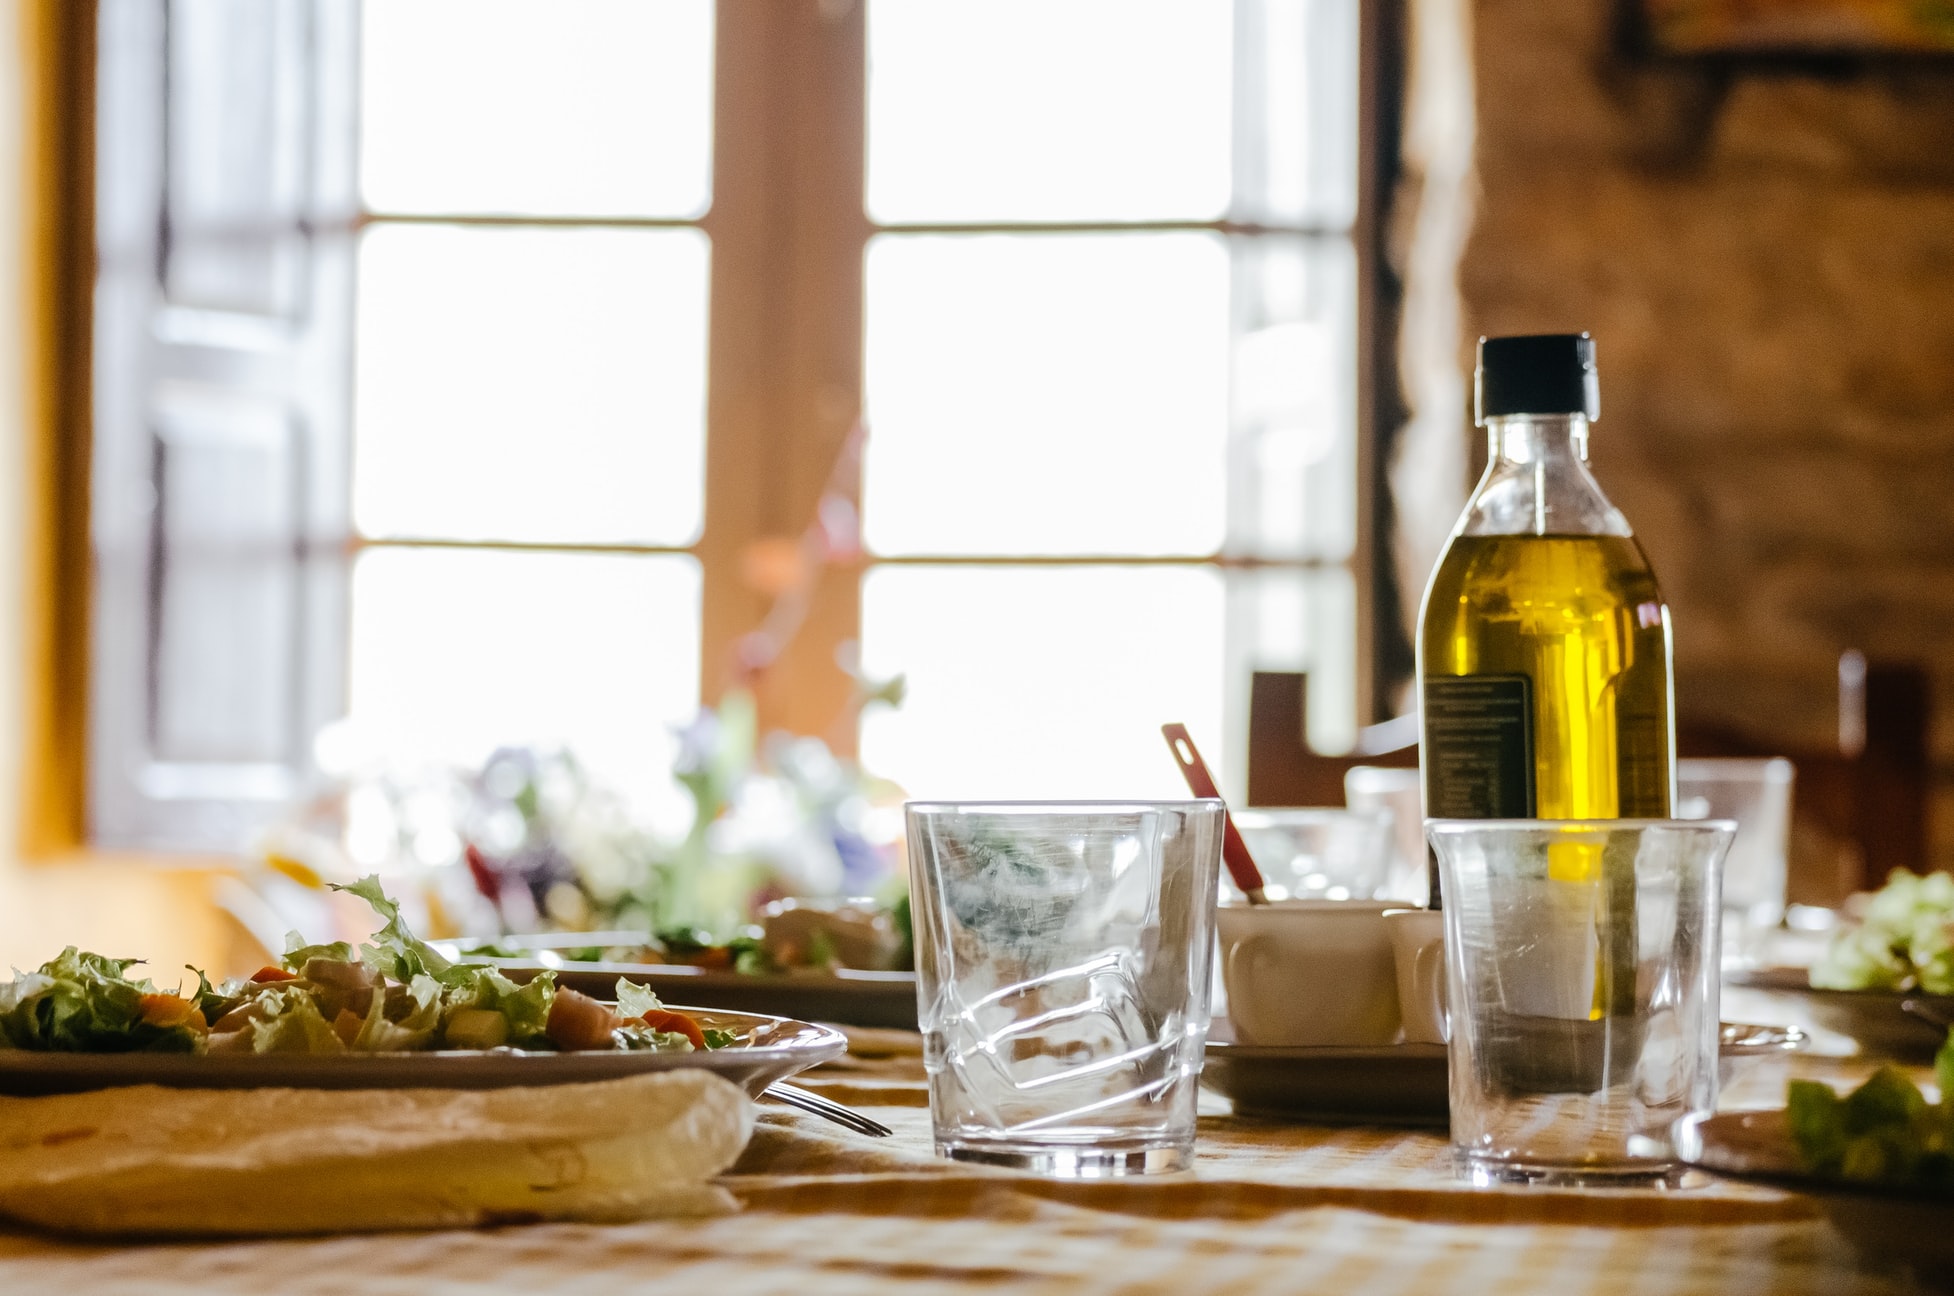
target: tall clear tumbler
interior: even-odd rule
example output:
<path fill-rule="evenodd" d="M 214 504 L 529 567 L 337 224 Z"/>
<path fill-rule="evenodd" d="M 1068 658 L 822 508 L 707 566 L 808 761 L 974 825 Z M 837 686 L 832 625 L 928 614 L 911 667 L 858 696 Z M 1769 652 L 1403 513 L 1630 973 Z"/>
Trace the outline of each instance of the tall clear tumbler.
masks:
<path fill-rule="evenodd" d="M 1102 1177 L 1183 1169 L 1192 1162 L 1197 1088 L 1208 1030 L 1215 901 L 1224 812 L 1219 800 L 1167 802 L 997 803 L 911 803 L 906 807 L 919 999 L 935 1144 L 939 1154 L 1071 1177 Z"/>
<path fill-rule="evenodd" d="M 1428 820 L 1426 829 L 1439 858 L 1444 900 L 1450 1027 L 1450 1134 L 1464 1174 L 1478 1182 L 1542 1181 L 1577 1185 L 1672 1180 L 1678 1170 L 1668 1131 L 1684 1115 L 1713 1110 L 1717 1096 L 1720 871 L 1735 828 L 1729 821 L 1560 821 Z"/>

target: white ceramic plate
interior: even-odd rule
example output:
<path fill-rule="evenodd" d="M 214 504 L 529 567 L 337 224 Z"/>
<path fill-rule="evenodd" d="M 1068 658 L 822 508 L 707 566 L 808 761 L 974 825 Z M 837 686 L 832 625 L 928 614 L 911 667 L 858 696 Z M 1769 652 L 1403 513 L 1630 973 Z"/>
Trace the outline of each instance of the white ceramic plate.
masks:
<path fill-rule="evenodd" d="M 1806 1009 L 1813 1024 L 1855 1040 L 1868 1055 L 1917 1062 L 1929 1062 L 1946 1037 L 1946 1030 L 1901 1008 L 1907 1000 L 1917 1001 L 1930 1018 L 1954 1019 L 1954 996 L 1933 996 L 1914 991 L 1855 990 L 1851 991 L 1813 989 L 1807 968 L 1774 967 L 1733 971 L 1725 975 L 1726 985 L 1792 998 Z"/>
<path fill-rule="evenodd" d="M 1946 1287 L 1954 1270 L 1954 1191 L 1855 1183 L 1818 1177 L 1805 1170 L 1789 1135 L 1783 1109 L 1690 1116 L 1675 1124 L 1672 1136 L 1679 1155 L 1687 1164 L 1724 1176 L 1759 1182 L 1808 1194 L 1819 1200 L 1834 1226 L 1869 1260 L 1898 1260 L 1912 1266 L 1924 1284 L 1937 1290 Z"/>
<path fill-rule="evenodd" d="M 716 1072 L 757 1096 L 766 1086 L 845 1053 L 846 1038 L 830 1028 L 788 1019 L 734 1012 L 685 1008 L 703 1026 L 736 1032 L 739 1041 L 722 1049 L 675 1053 L 635 1051 L 524 1052 L 511 1049 L 318 1055 L 284 1054 L 225 1054 L 201 1056 L 151 1053 L 87 1054 L 0 1050 L 0 1095 L 31 1096 L 147 1084 L 178 1088 L 220 1089 L 270 1087 L 330 1089 L 426 1088 L 481 1089 L 591 1082 L 650 1072 L 696 1068 Z"/>
<path fill-rule="evenodd" d="M 535 954 L 511 959 L 459 953 L 469 942 L 435 942 L 436 947 L 453 957 L 494 965 L 519 982 L 545 969 L 555 972 L 558 985 L 608 1000 L 620 975 L 652 989 L 662 998 L 677 997 L 691 1003 L 744 1012 L 764 1008 L 792 1013 L 801 1019 L 868 1027 L 916 1030 L 918 1026 L 916 978 L 914 972 L 851 970 L 755 975 L 676 964 L 580 961 L 563 958 L 557 948 L 626 943 L 627 933 L 552 933 L 494 938 L 505 948 L 533 947 Z"/>
<path fill-rule="evenodd" d="M 1229 1039 L 1226 1022 L 1217 1021 L 1207 1048 L 1202 1084 L 1231 1099 L 1240 1113 L 1317 1120 L 1445 1126 L 1449 1111 L 1447 1051 L 1444 1045 L 1408 1044 L 1367 1047 L 1285 1047 L 1240 1045 Z M 1722 1027 L 1720 1057 L 1725 1073 L 1745 1060 L 1803 1048 L 1808 1037 L 1796 1028 L 1725 1023 Z"/>

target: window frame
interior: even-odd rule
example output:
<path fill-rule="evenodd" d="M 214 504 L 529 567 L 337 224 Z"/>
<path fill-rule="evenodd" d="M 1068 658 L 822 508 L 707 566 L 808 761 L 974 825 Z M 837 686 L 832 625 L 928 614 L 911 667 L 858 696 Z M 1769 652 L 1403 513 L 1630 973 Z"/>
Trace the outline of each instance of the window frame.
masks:
<path fill-rule="evenodd" d="M 715 31 L 713 202 L 698 221 L 359 214 L 350 233 L 381 220 L 463 225 L 698 226 L 711 241 L 704 531 L 691 547 L 469 544 L 437 540 L 347 540 L 347 559 L 370 545 L 693 554 L 704 569 L 700 695 L 710 702 L 735 683 L 753 682 L 762 725 L 827 736 L 847 752 L 855 737 L 832 722 L 849 707 L 856 684 L 836 660 L 835 647 L 856 635 L 862 574 L 872 565 L 942 562 L 932 557 L 858 557 L 822 569 L 799 631 L 757 682 L 740 669 L 738 645 L 766 617 L 772 600 L 740 579 L 742 559 L 759 543 L 795 540 L 836 483 L 858 505 L 861 467 L 843 455 L 862 406 L 863 270 L 868 241 L 880 232 L 1196 229 L 1254 235 L 1258 229 L 1224 221 L 1098 225 L 1007 223 L 877 226 L 865 209 L 866 5 L 861 0 L 804 0 L 779 4 L 720 3 Z M 42 858 L 88 850 L 88 711 L 91 615 L 90 469 L 95 210 L 96 5 L 29 0 L 31 196 L 39 213 L 28 318 L 36 354 L 30 439 L 29 655 L 21 834 L 25 854 Z M 1390 562 L 1384 466 L 1403 413 L 1394 363 L 1399 291 L 1385 244 L 1385 212 L 1397 181 L 1404 0 L 1359 0 L 1358 201 L 1351 234 L 1357 267 L 1357 538 L 1347 568 L 1355 577 L 1359 724 L 1385 718 L 1392 689 L 1409 674 L 1409 650 Z M 956 562 L 1131 565 L 1134 558 L 950 559 Z M 1170 561 L 1227 567 L 1311 566 L 1215 556 Z"/>

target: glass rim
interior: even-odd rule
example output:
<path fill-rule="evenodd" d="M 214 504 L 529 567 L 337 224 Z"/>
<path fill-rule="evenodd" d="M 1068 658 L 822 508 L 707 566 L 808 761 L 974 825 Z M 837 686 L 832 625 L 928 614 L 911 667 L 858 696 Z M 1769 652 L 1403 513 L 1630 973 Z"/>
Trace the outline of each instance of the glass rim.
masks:
<path fill-rule="evenodd" d="M 908 800 L 903 803 L 903 811 L 928 813 L 970 811 L 982 812 L 1049 811 L 1076 809 L 1099 811 L 1124 810 L 1156 810 L 1227 809 L 1221 797 L 1152 800 L 1141 799 L 1013 800 L 948 800 L 944 799 Z"/>
<path fill-rule="evenodd" d="M 1728 818 L 1682 819 L 1636 818 L 1606 819 L 1482 819 L 1426 818 L 1422 823 L 1428 834 L 1458 835 L 1476 830 L 1517 831 L 1587 832 L 1594 833 L 1655 828 L 1696 831 L 1737 831 L 1739 826 L 1736 820 Z"/>

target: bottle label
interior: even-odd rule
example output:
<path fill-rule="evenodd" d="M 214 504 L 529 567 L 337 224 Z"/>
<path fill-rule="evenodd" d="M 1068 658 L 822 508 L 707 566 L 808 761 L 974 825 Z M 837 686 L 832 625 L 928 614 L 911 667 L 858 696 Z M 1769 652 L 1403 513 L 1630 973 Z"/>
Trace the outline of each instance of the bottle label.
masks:
<path fill-rule="evenodd" d="M 1532 683 L 1524 674 L 1427 677 L 1423 688 L 1424 770 L 1427 815 L 1436 818 L 1534 819 L 1536 812 Z"/>

